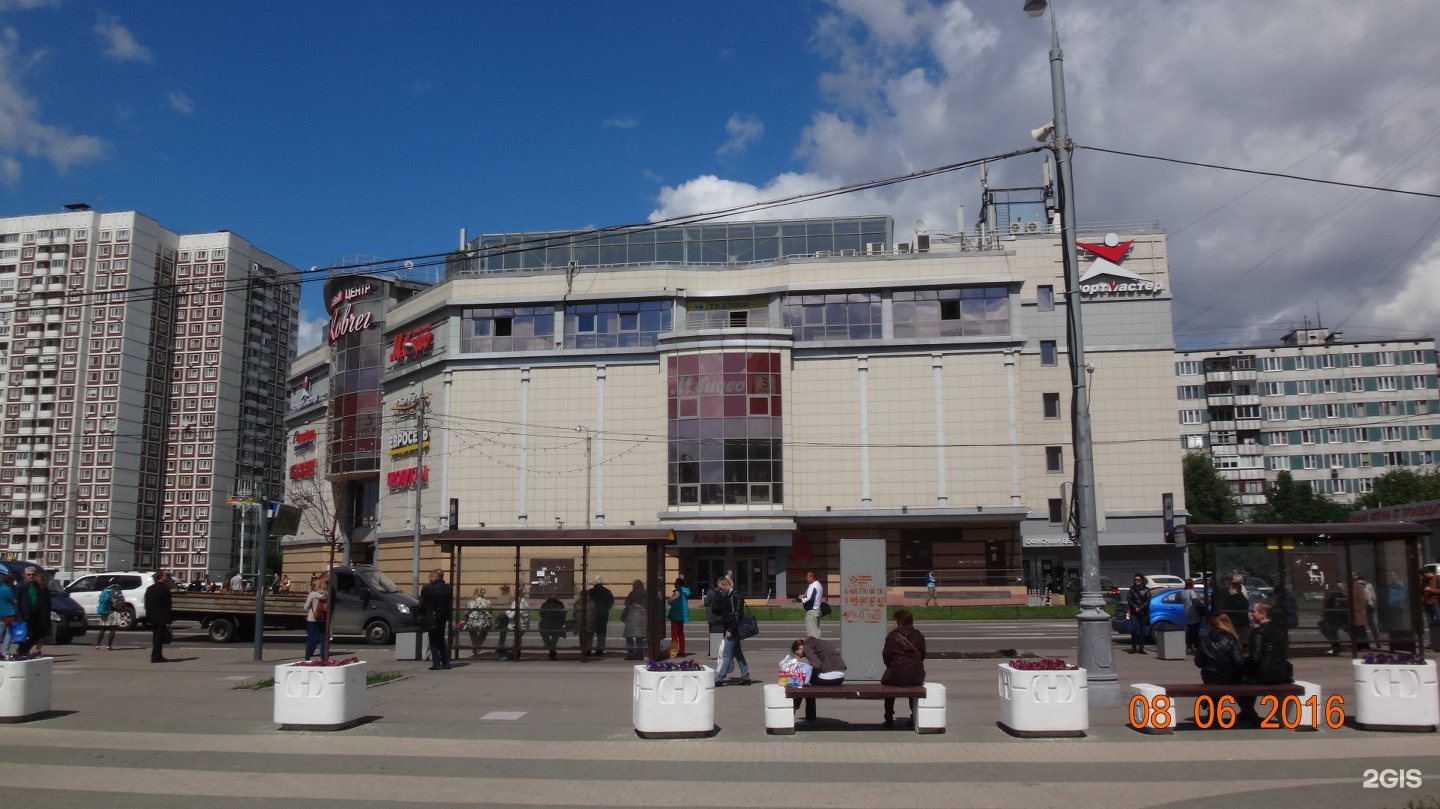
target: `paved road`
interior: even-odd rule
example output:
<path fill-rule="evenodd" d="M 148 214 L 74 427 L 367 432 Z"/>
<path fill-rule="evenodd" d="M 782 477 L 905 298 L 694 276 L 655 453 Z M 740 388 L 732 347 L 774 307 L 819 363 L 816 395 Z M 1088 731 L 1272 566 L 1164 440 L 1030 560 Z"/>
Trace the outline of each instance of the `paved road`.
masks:
<path fill-rule="evenodd" d="M 236 683 L 268 676 L 273 665 L 298 656 L 294 641 L 271 643 L 264 663 L 251 662 L 249 645 L 218 645 L 182 637 L 166 651 L 177 663 L 149 665 L 144 633 L 128 633 L 125 651 L 96 652 L 86 645 L 57 649 L 54 717 L 0 730 L 0 788 L 34 806 L 273 808 L 275 800 L 298 800 L 307 807 L 434 806 L 708 806 L 936 807 L 1093 806 L 1107 809 L 1159 805 L 1212 809 L 1219 802 L 1276 809 L 1403 807 L 1408 800 L 1440 797 L 1440 739 L 1435 735 L 1365 733 L 1349 727 L 1308 733 L 1263 730 L 1183 731 L 1172 737 L 1149 737 L 1126 728 L 1121 708 L 1094 708 L 1088 739 L 1016 740 L 998 731 L 994 661 L 938 660 L 928 662 L 929 678 L 947 685 L 950 731 L 939 737 L 879 729 L 879 704 L 824 704 L 819 725 L 790 738 L 764 735 L 760 688 L 725 688 L 715 694 L 720 735 L 704 740 L 648 741 L 635 738 L 630 725 L 631 667 L 615 655 L 602 660 L 463 660 L 450 672 L 429 672 L 425 663 L 393 661 L 385 649 L 356 647 L 375 670 L 397 670 L 408 678 L 368 691 L 369 724 L 335 734 L 280 732 L 271 724 L 271 692 L 234 689 Z M 1190 662 L 1121 655 L 1116 659 L 1123 683 L 1193 681 L 1197 672 Z M 1350 694 L 1347 659 L 1297 660 L 1297 676 L 1320 683 L 1327 693 Z M 955 643 L 991 643 L 1020 631 L 1072 633 L 1066 621 L 1051 629 L 995 623 L 954 627 Z M 1362 789 L 1364 769 L 1413 768 L 1423 772 L 1420 789 Z M 756 675 L 772 672 L 783 637 L 751 648 L 750 659 Z M 953 628 L 939 624 L 923 627 L 939 639 Z"/>

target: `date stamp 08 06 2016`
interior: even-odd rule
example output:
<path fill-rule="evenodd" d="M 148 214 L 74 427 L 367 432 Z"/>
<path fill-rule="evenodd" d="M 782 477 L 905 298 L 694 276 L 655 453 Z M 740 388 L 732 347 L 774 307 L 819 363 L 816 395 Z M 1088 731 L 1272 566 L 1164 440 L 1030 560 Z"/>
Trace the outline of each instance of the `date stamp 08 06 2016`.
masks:
<path fill-rule="evenodd" d="M 1304 716 L 1301 709 L 1308 708 L 1309 727 L 1318 729 L 1323 721 L 1325 726 L 1333 729 L 1342 727 L 1347 719 L 1342 695 L 1333 695 L 1326 700 L 1322 720 L 1318 696 L 1312 696 L 1302 700 L 1300 696 L 1290 695 L 1282 698 L 1272 695 L 1259 697 L 1260 713 L 1264 714 L 1259 725 L 1260 729 L 1281 729 L 1294 730 L 1300 727 Z M 1129 724 L 1136 729 L 1158 729 L 1171 726 L 1176 703 L 1163 693 L 1152 697 L 1136 694 L 1129 703 Z M 1198 727 L 1204 729 L 1213 727 L 1232 728 L 1238 719 L 1238 705 L 1234 697 L 1226 695 L 1216 700 L 1206 694 L 1197 698 L 1195 704 L 1195 720 Z"/>

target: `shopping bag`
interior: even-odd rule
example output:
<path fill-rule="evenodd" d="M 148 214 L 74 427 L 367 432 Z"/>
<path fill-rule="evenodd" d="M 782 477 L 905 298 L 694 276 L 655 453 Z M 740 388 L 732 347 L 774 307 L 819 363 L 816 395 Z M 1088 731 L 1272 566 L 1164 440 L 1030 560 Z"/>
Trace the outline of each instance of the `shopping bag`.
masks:
<path fill-rule="evenodd" d="M 28 626 L 28 622 L 24 621 L 16 621 L 11 626 L 11 642 L 22 643 L 27 641 L 29 637 Z"/>

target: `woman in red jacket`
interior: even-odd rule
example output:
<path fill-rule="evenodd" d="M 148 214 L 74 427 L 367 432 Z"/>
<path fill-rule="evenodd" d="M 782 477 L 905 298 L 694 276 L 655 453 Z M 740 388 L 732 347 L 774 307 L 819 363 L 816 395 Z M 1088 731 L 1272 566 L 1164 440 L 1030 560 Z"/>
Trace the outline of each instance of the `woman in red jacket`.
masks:
<path fill-rule="evenodd" d="M 882 685 L 901 686 L 919 686 L 924 684 L 925 676 L 924 660 L 926 656 L 926 643 L 923 634 L 913 627 L 913 615 L 907 608 L 896 609 L 894 616 L 895 628 L 887 635 L 882 652 L 882 659 L 887 667 L 881 679 Z M 884 703 L 884 728 L 894 728 L 894 698 L 885 698 Z"/>

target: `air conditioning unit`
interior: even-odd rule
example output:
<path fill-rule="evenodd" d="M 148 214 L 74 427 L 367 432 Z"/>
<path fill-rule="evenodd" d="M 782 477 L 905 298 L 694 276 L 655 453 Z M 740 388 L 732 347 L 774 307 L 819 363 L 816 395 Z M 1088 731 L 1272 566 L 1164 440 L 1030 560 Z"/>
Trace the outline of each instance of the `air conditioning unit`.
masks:
<path fill-rule="evenodd" d="M 883 242 L 868 242 L 866 245 L 866 255 L 878 255 L 883 254 L 885 245 Z"/>
<path fill-rule="evenodd" d="M 857 250 L 853 249 L 841 249 L 841 257 L 852 257 L 857 255 Z"/>
<path fill-rule="evenodd" d="M 1018 234 L 1022 232 L 1023 224 L 1017 221 L 1014 221 L 1009 224 L 1009 232 L 1012 234 Z"/>
<path fill-rule="evenodd" d="M 1025 231 L 1028 233 L 1038 233 L 1040 230 L 1040 223 L 1033 221 L 1025 224 Z"/>
<path fill-rule="evenodd" d="M 903 254 L 907 254 L 911 252 L 911 243 L 896 243 L 896 253 Z"/>
<path fill-rule="evenodd" d="M 821 250 L 814 253 L 814 257 L 830 257 L 832 254 L 832 252 L 828 250 Z"/>

